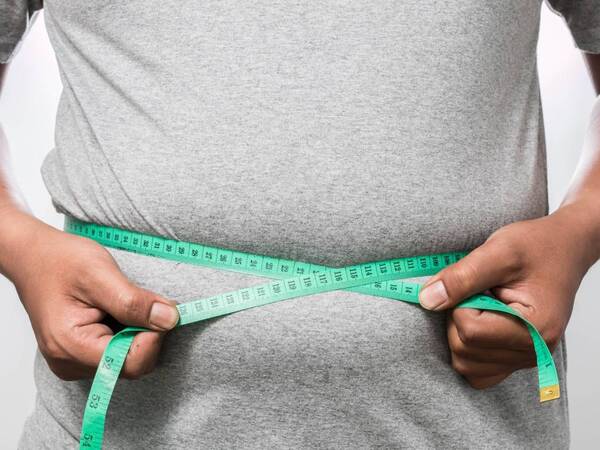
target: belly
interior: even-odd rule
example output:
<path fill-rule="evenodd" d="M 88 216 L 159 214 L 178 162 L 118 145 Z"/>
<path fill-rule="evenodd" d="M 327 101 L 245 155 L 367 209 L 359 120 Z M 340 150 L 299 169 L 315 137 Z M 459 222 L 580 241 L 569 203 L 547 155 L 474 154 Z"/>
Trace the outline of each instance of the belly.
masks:
<path fill-rule="evenodd" d="M 227 430 L 223 446 L 266 447 L 278 448 L 292 446 L 308 447 L 329 442 L 333 445 L 353 439 L 362 446 L 372 445 L 372 431 L 381 425 L 380 409 L 396 412 L 388 419 L 392 428 L 395 415 L 411 402 L 428 381 L 444 374 L 456 380 L 449 366 L 443 314 L 431 315 L 414 305 L 343 291 L 339 291 L 294 299 L 247 310 L 177 329 L 166 338 L 157 370 L 141 382 L 123 382 L 110 413 L 112 417 L 135 416 L 136 423 L 160 424 L 167 443 L 173 445 L 174 436 L 190 435 L 194 444 L 202 442 L 201 433 L 211 437 L 209 447 Z M 119 253 L 117 257 L 128 276 L 143 286 L 180 301 L 208 296 L 264 282 L 263 278 L 154 260 L 141 262 L 139 256 Z M 171 421 L 161 421 L 164 411 L 170 411 Z M 132 411 L 132 402 L 139 406 Z"/>
<path fill-rule="evenodd" d="M 476 448 L 481 441 L 508 440 L 504 426 L 490 427 L 490 423 L 505 423 L 508 416 L 521 425 L 510 434 L 510 446 L 516 448 L 525 442 L 534 449 L 539 427 L 554 423 L 552 439 L 561 439 L 564 430 L 563 413 L 566 404 L 561 400 L 536 411 L 537 420 L 531 420 L 531 407 L 538 404 L 535 370 L 518 373 L 494 389 L 474 391 L 450 368 L 445 329 L 445 315 L 425 312 L 417 306 L 345 291 L 339 291 L 278 302 L 176 329 L 167 334 L 155 372 L 137 381 L 119 380 L 107 416 L 106 448 L 360 448 L 437 447 L 441 441 L 451 446 Z M 260 283 L 265 279 L 187 265 L 111 250 L 124 273 L 135 283 L 178 301 L 187 301 Z M 36 380 L 44 408 L 36 410 L 35 420 L 56 422 L 71 435 L 74 447 L 79 433 L 81 415 L 90 385 L 89 381 L 63 382 L 54 377 L 39 357 L 36 366 Z M 39 426 L 28 431 L 30 439 L 50 439 Z M 446 420 L 460 410 L 461 420 Z"/>

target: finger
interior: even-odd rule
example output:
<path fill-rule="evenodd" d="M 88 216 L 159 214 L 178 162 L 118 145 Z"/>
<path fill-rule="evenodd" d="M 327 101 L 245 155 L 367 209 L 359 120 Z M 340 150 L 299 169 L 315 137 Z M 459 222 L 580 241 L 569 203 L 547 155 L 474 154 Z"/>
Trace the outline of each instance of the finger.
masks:
<path fill-rule="evenodd" d="M 61 379 L 65 381 L 72 381 L 76 380 L 89 379 L 93 377 L 95 373 L 95 368 L 84 366 L 74 363 L 71 361 L 51 360 L 47 360 L 48 365 L 52 372 Z"/>
<path fill-rule="evenodd" d="M 97 323 L 78 327 L 72 343 L 69 347 L 70 360 L 56 361 L 54 366 L 61 371 L 61 379 L 72 379 L 87 378 L 94 375 L 100 362 L 105 349 L 113 335 L 112 331 L 108 326 Z M 136 335 L 131 345 L 123 367 L 122 374 L 125 378 L 133 379 L 141 377 L 153 370 L 159 353 L 164 333 L 154 332 L 141 332 Z"/>
<path fill-rule="evenodd" d="M 488 388 L 496 385 L 500 383 L 512 374 L 510 373 L 506 373 L 504 374 L 499 374 L 494 376 L 486 377 L 465 377 L 465 379 L 469 384 L 472 387 L 479 390 Z"/>
<path fill-rule="evenodd" d="M 111 329 L 102 324 L 95 323 L 70 327 L 60 340 L 55 340 L 53 345 L 44 352 L 45 358 L 51 370 L 60 378 L 64 380 L 73 380 L 93 377 L 101 358 L 102 354 L 112 335 Z"/>
<path fill-rule="evenodd" d="M 431 278 L 420 291 L 419 300 L 423 307 L 430 310 L 437 310 L 446 309 L 454 306 L 464 299 L 498 285 L 510 281 L 518 270 L 519 266 L 517 255 L 510 251 L 510 247 L 495 240 L 490 240 L 485 243 L 454 264 L 446 268 Z"/>
<path fill-rule="evenodd" d="M 136 379 L 151 372 L 155 367 L 162 343 L 164 333 L 154 332 L 140 332 L 135 337 L 128 352 L 122 372 L 123 377 L 130 379 Z"/>
<path fill-rule="evenodd" d="M 512 372 L 523 367 L 513 366 L 508 364 L 496 363 L 487 363 L 479 362 L 453 355 L 452 360 L 452 368 L 458 373 L 466 377 L 492 377 Z"/>
<path fill-rule="evenodd" d="M 526 351 L 530 352 L 533 351 L 533 344 L 529 333 L 525 325 L 517 318 L 501 313 L 489 311 L 484 311 L 468 308 L 457 308 L 451 312 L 451 318 L 456 327 L 460 340 L 468 346 L 472 346 L 495 349 L 504 349 Z"/>
<path fill-rule="evenodd" d="M 93 373 L 100 362 L 103 352 L 113 336 L 112 330 L 107 326 L 101 323 L 92 323 L 85 325 L 79 326 L 74 329 L 72 342 L 67 350 L 72 360 L 77 361 L 78 365 L 87 371 L 89 369 Z"/>
<path fill-rule="evenodd" d="M 453 355 L 469 359 L 474 361 L 490 363 L 495 362 L 499 362 L 511 365 L 536 365 L 535 356 L 529 352 L 520 350 L 486 348 L 467 344 L 460 339 L 457 328 L 453 321 L 449 319 L 448 324 L 448 341 L 450 349 Z"/>
<path fill-rule="evenodd" d="M 531 292 L 537 287 L 530 285 L 525 289 L 516 289 L 513 287 L 500 286 L 493 288 L 490 296 L 501 300 L 506 304 L 517 311 L 524 317 L 530 319 L 535 315 L 535 309 L 533 305 L 535 298 L 548 297 L 548 293 L 541 292 L 534 294 Z"/>
<path fill-rule="evenodd" d="M 90 283 L 94 286 L 88 288 L 88 294 L 93 300 L 94 305 L 110 314 L 121 323 L 126 325 L 146 327 L 153 330 L 164 331 L 171 329 L 177 324 L 179 317 L 175 304 L 157 294 L 132 284 L 121 272 L 112 273 L 109 280 L 105 274 L 101 279 L 99 275 Z"/>

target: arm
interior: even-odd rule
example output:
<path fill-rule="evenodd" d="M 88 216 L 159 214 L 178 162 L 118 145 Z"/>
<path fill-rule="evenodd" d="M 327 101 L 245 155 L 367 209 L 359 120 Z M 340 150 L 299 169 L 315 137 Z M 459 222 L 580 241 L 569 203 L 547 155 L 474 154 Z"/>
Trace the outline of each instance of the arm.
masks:
<path fill-rule="evenodd" d="M 4 80 L 6 71 L 7 71 L 7 64 L 1 64 L 0 62 L 0 92 L 1 92 L 3 85 Z"/>
<path fill-rule="evenodd" d="M 600 95 L 600 54 L 596 54 L 584 53 L 584 55 L 590 75 L 593 84 L 597 95 Z"/>
<path fill-rule="evenodd" d="M 64 379 L 74 379 L 92 376 L 104 350 L 113 333 L 103 320 L 108 313 L 123 324 L 141 326 L 154 330 L 138 334 L 125 364 L 126 377 L 136 378 L 152 370 L 159 351 L 163 332 L 173 327 L 178 319 L 177 311 L 172 303 L 156 294 L 137 287 L 124 276 L 108 251 L 91 240 L 70 235 L 49 226 L 32 215 L 11 176 L 8 143 L 0 125 L 0 272 L 13 282 L 30 319 L 40 350 L 54 373 Z M 0 89 L 7 70 L 7 65 L 0 64 Z"/>
<path fill-rule="evenodd" d="M 471 295 L 489 290 L 494 296 L 520 312 L 538 328 L 551 349 L 555 348 L 563 335 L 570 317 L 576 292 L 585 273 L 600 257 L 600 97 L 597 98 L 585 139 L 583 152 L 568 192 L 558 209 L 546 217 L 514 223 L 497 230 L 486 242 L 460 261 L 428 280 L 420 295 L 421 304 L 428 309 L 448 311 L 448 327 L 447 332 L 453 367 L 474 387 L 483 388 L 495 385 L 517 370 L 535 365 L 535 355 L 529 335 L 523 326 L 512 319 L 495 313 L 466 309 L 449 309 Z M 600 95 L 600 55 L 587 54 L 586 59 L 596 91 Z"/>

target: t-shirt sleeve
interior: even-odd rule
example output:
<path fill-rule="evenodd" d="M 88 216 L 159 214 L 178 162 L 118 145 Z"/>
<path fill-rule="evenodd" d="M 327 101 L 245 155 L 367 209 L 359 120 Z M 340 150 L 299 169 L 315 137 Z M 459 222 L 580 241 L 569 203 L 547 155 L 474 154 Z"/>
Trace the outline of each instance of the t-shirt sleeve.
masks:
<path fill-rule="evenodd" d="M 35 13 L 42 8 L 43 0 L 0 0 L 0 63 L 5 63 L 9 61 L 16 52 L 21 42 L 33 20 Z"/>
<path fill-rule="evenodd" d="M 581 50 L 592 53 L 600 53 L 600 0 L 546 0 L 551 9 L 563 17 L 569 28 L 575 41 L 576 46 Z"/>

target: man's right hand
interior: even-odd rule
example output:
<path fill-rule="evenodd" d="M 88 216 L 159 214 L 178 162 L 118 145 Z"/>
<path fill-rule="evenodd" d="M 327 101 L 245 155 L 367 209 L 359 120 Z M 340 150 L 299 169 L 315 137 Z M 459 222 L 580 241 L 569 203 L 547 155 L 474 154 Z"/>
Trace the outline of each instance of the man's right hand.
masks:
<path fill-rule="evenodd" d="M 175 303 L 133 284 L 120 270 L 115 260 L 105 248 L 89 239 L 72 235 L 51 227 L 18 209 L 4 208 L 0 210 L 1 231 L 4 236 L 0 241 L 0 270 L 14 283 L 20 298 L 29 316 L 40 350 L 52 371 L 61 379 L 70 380 L 92 377 L 106 347 L 114 332 L 102 321 L 108 314 L 124 325 L 145 327 L 154 330 L 137 334 L 127 356 L 122 373 L 126 378 L 138 378 L 152 370 L 156 362 L 164 332 L 174 327 L 179 319 Z"/>

